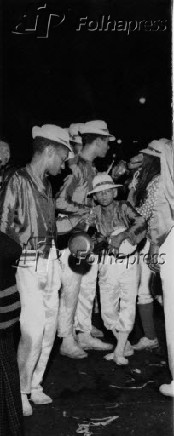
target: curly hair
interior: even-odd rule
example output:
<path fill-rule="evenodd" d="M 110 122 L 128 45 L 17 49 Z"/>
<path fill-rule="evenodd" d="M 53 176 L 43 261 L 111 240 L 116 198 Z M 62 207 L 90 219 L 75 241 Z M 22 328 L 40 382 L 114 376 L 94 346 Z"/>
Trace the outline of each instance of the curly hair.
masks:
<path fill-rule="evenodd" d="M 149 184 L 153 179 L 154 178 L 160 174 L 160 170 L 161 168 L 160 163 L 160 159 L 157 157 L 149 155 L 144 155 L 142 165 L 142 167 L 138 178 L 138 182 L 136 188 L 136 202 L 135 207 L 139 207 L 143 204 L 146 199 L 148 194 L 147 189 Z"/>

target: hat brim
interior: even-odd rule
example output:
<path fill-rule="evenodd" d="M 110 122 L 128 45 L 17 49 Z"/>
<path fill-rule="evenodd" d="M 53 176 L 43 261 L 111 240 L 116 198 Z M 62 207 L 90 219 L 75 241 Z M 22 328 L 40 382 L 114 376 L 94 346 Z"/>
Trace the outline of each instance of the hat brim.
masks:
<path fill-rule="evenodd" d="M 109 137 L 109 141 L 114 142 L 116 139 L 117 138 L 113 135 L 110 135 Z"/>
<path fill-rule="evenodd" d="M 110 132 L 105 132 L 99 129 L 86 129 L 81 132 L 81 136 L 83 135 L 90 134 L 92 135 L 93 134 L 101 136 L 108 137 L 109 142 L 110 141 L 114 141 L 116 140 L 115 136 L 109 133 Z"/>
<path fill-rule="evenodd" d="M 75 144 L 82 145 L 83 145 L 81 137 L 80 139 L 74 139 L 70 138 L 70 144 L 71 142 L 73 146 Z"/>
<path fill-rule="evenodd" d="M 146 148 L 146 149 L 139 150 L 141 151 L 138 153 L 141 153 L 153 156 L 160 158 L 161 153 L 150 150 Z"/>
<path fill-rule="evenodd" d="M 93 190 L 87 193 L 87 196 L 91 195 L 91 194 L 103 191 L 110 189 L 111 189 L 123 186 L 124 185 L 120 184 L 112 185 L 112 187 L 109 183 L 107 186 L 107 184 L 101 187 L 101 186 L 96 187 L 94 190 Z"/>

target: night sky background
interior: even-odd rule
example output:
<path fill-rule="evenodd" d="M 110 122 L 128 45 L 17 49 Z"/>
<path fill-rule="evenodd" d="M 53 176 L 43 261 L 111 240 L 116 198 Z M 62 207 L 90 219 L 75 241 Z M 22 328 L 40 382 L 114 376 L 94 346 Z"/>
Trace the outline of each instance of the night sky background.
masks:
<path fill-rule="evenodd" d="M 53 123 L 66 127 L 72 122 L 81 122 L 93 119 L 103 119 L 107 121 L 110 130 L 122 143 L 114 143 L 108 156 L 108 163 L 114 150 L 118 158 L 128 159 L 151 140 L 163 137 L 171 138 L 172 117 L 171 58 L 171 2 L 167 0 L 65 0 L 40 2 L 27 0 L 4 0 L 2 5 L 1 36 L 2 61 L 1 66 L 1 116 L 0 131 L 1 137 L 10 141 L 13 159 L 16 163 L 24 164 L 31 157 L 31 127 L 36 124 Z M 167 30 L 135 31 L 129 35 L 124 31 L 89 31 L 85 28 L 78 32 L 79 17 L 86 17 L 99 20 L 102 15 L 110 15 L 112 20 L 163 20 L 167 20 Z M 49 13 L 60 15 L 65 14 L 65 21 L 55 28 L 56 18 L 53 16 L 48 38 L 40 37 L 44 36 Z M 38 8 L 45 5 L 45 9 L 40 10 L 37 31 L 26 32 L 26 28 L 33 28 Z M 142 96 L 147 100 L 143 105 L 139 100 Z M 19 34 L 13 33 L 18 25 Z"/>

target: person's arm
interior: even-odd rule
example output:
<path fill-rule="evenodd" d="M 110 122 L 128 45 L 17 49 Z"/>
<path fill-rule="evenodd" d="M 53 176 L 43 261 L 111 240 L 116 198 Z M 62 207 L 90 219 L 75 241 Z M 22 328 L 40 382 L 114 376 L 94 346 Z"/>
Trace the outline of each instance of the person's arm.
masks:
<path fill-rule="evenodd" d="M 164 191 L 164 186 L 161 179 L 159 181 L 159 187 L 156 199 L 153 206 L 153 212 L 149 221 L 149 225 L 148 234 L 150 241 L 151 239 L 151 244 L 158 246 L 162 245 L 164 242 L 166 237 L 170 230 L 172 221 L 171 216 L 171 208 L 169 203 L 166 198 Z"/>
<path fill-rule="evenodd" d="M 138 213 L 135 209 L 129 202 L 125 202 L 124 204 L 123 202 L 123 208 L 126 216 L 129 223 L 129 227 L 126 231 L 127 236 L 126 239 L 128 239 L 132 245 L 136 245 L 140 243 L 146 236 L 148 227 L 147 222 L 143 216 Z"/>
<path fill-rule="evenodd" d="M 0 196 L 0 231 L 9 235 L 10 236 L 13 232 L 13 240 L 14 238 L 14 222 L 16 218 L 16 213 L 17 205 L 20 201 L 21 200 L 21 196 L 19 195 L 20 185 L 20 181 L 17 175 L 15 173 L 9 180 L 5 188 L 1 191 Z"/>
<path fill-rule="evenodd" d="M 85 183 L 82 177 L 77 177 L 74 175 L 69 175 L 65 180 L 65 181 L 62 187 L 59 192 L 56 196 L 55 204 L 57 209 L 59 213 L 62 213 L 66 211 L 68 213 L 74 213 L 83 214 L 85 210 L 86 212 L 90 208 L 84 204 L 84 197 L 85 199 L 87 189 L 86 188 L 86 181 Z M 74 201 L 73 198 L 74 197 L 79 201 Z"/>
<path fill-rule="evenodd" d="M 120 202 L 120 213 L 125 224 L 126 230 L 122 232 L 121 232 L 116 236 L 111 236 L 109 243 L 114 247 L 118 249 L 122 242 L 126 239 L 130 242 L 133 246 L 138 244 L 142 241 L 141 240 L 145 238 L 147 231 L 147 223 L 145 219 L 133 208 L 129 202 L 125 201 L 126 202 Z"/>

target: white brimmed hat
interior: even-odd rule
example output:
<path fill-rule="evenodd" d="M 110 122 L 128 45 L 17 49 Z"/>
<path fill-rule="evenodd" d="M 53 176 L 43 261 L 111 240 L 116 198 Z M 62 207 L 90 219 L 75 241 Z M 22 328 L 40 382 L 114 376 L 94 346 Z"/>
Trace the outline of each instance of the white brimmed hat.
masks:
<path fill-rule="evenodd" d="M 33 140 L 35 137 L 42 137 L 59 143 L 65 146 L 71 151 L 72 151 L 71 145 L 69 143 L 70 138 L 68 133 L 67 130 L 68 129 L 64 129 L 56 125 L 50 124 L 45 124 L 40 127 L 38 126 L 34 126 L 32 129 L 32 136 Z"/>
<path fill-rule="evenodd" d="M 98 173 L 94 178 L 92 182 L 93 188 L 93 190 L 87 193 L 89 194 L 86 195 L 90 195 L 94 193 L 106 190 L 112 188 L 116 188 L 121 186 L 123 185 L 118 184 L 114 184 L 112 177 L 110 176 L 106 173 Z"/>
<path fill-rule="evenodd" d="M 144 153 L 152 156 L 159 157 L 160 159 L 161 153 L 161 145 L 160 140 L 158 141 L 159 140 L 155 140 L 149 143 L 147 148 L 140 150 L 140 153 Z"/>
<path fill-rule="evenodd" d="M 79 130 L 81 135 L 88 134 L 94 134 L 108 137 L 109 141 L 115 141 L 116 137 L 109 133 L 109 131 L 106 122 L 101 120 L 93 120 L 95 121 L 90 121 L 83 124 L 81 128 Z"/>
<path fill-rule="evenodd" d="M 69 127 L 69 129 L 70 141 L 78 144 L 82 145 L 82 138 L 80 134 L 79 133 L 80 129 L 83 128 L 84 123 L 72 123 Z"/>

